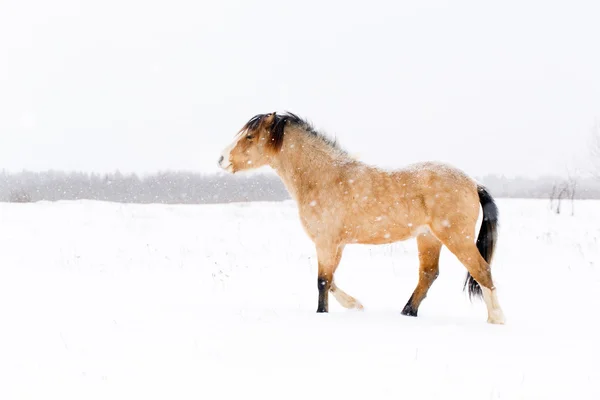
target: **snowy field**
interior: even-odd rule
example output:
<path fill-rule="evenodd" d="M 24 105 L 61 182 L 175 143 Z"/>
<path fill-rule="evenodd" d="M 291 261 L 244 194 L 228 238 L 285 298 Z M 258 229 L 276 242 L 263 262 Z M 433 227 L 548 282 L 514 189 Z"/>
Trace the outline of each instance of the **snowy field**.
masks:
<path fill-rule="evenodd" d="M 470 302 L 461 288 L 466 271 L 444 247 L 440 275 L 421 307 L 418 319 L 399 315 L 416 284 L 418 264 L 415 240 L 384 246 L 347 246 L 336 279 L 339 286 L 364 304 L 365 312 L 343 310 L 330 295 L 330 314 L 317 314 L 317 268 L 314 248 L 300 227 L 293 202 L 183 206 L 115 204 L 89 201 L 27 204 L 0 204 L 0 399 L 287 399 L 600 399 L 600 311 L 600 201 L 579 201 L 573 217 L 568 203 L 564 204 L 565 215 L 552 215 L 545 200 L 500 200 L 500 240 L 493 268 L 499 299 L 507 317 L 507 326 L 488 325 L 483 301 Z"/>

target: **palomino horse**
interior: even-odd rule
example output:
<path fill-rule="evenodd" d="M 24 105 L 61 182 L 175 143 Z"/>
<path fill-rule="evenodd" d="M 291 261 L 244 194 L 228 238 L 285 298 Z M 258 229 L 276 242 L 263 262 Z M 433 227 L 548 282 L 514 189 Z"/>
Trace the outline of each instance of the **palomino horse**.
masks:
<path fill-rule="evenodd" d="M 504 318 L 492 279 L 490 265 L 497 238 L 498 210 L 490 194 L 462 171 L 446 165 L 431 162 L 415 164 L 395 171 L 386 171 L 367 165 L 352 158 L 334 142 L 318 132 L 304 120 L 291 113 L 280 114 L 271 113 L 256 115 L 247 122 L 224 151 L 218 162 L 220 167 L 231 173 L 253 169 L 268 165 L 274 169 L 297 204 L 302 226 L 315 245 L 318 261 L 318 312 L 328 312 L 328 297 L 329 291 L 343 307 L 363 309 L 359 302 L 336 286 L 333 278 L 346 244 L 386 244 L 416 237 L 420 264 L 418 284 L 402 311 L 402 315 L 417 316 L 418 309 L 439 272 L 438 264 L 442 245 L 446 246 L 468 270 L 464 288 L 468 288 L 469 296 L 482 296 L 487 307 L 489 323 L 504 324 Z M 480 205 L 483 211 L 483 218 L 478 237 L 474 240 Z"/>

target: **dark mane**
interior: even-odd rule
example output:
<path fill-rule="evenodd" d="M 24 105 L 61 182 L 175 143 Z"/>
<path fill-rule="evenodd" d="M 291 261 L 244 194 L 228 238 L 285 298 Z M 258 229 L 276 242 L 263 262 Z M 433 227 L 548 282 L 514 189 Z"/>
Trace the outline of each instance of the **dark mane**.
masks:
<path fill-rule="evenodd" d="M 242 130 L 254 131 L 260 127 L 266 118 L 275 114 L 274 120 L 268 129 L 270 134 L 269 145 L 273 151 L 279 151 L 283 143 L 284 133 L 286 127 L 297 127 L 306 133 L 314 137 L 319 139 L 325 143 L 338 151 L 345 152 L 338 144 L 335 139 L 331 139 L 322 133 L 316 130 L 311 123 L 291 112 L 286 111 L 282 114 L 273 113 L 265 114 L 258 114 L 251 118 L 244 126 Z"/>
<path fill-rule="evenodd" d="M 257 114 L 249 120 L 244 125 L 240 130 L 240 132 L 245 131 L 254 131 L 259 128 L 263 120 L 268 114 Z"/>

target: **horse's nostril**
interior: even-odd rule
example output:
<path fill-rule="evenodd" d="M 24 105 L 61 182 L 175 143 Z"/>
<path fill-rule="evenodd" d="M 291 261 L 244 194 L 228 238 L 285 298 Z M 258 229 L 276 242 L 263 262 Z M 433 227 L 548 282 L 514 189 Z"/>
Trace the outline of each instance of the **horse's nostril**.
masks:
<path fill-rule="evenodd" d="M 219 164 L 221 164 L 224 158 L 222 155 L 221 155 L 218 161 Z"/>

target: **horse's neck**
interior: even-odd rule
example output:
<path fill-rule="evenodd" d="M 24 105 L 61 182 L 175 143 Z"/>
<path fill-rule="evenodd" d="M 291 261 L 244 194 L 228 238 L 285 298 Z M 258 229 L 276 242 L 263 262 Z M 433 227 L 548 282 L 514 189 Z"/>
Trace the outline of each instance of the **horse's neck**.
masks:
<path fill-rule="evenodd" d="M 334 176 L 338 174 L 338 170 L 348 159 L 330 148 L 328 144 L 324 143 L 319 140 L 307 136 L 301 132 L 290 132 L 283 145 L 272 166 L 280 177 L 292 196 L 297 200 L 302 188 L 312 187 L 318 190 L 320 183 L 328 176 Z"/>

